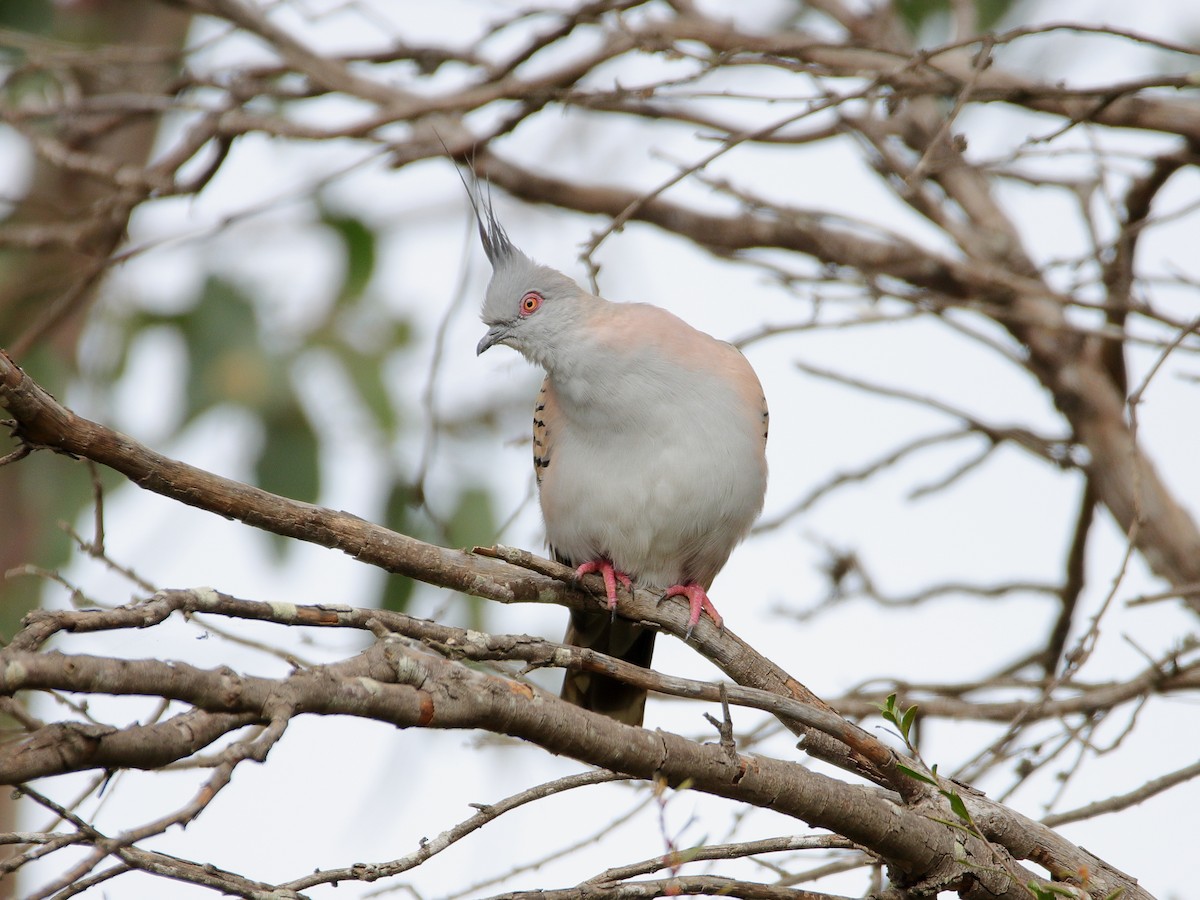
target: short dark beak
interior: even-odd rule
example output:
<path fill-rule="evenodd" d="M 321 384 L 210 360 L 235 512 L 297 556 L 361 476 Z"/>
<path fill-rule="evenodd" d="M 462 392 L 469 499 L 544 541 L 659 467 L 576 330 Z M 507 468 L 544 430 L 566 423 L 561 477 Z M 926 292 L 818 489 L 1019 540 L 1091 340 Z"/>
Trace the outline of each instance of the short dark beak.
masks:
<path fill-rule="evenodd" d="M 481 354 L 495 344 L 501 342 L 509 336 L 510 331 L 509 326 L 502 324 L 497 324 L 490 328 L 477 345 L 477 355 Z"/>

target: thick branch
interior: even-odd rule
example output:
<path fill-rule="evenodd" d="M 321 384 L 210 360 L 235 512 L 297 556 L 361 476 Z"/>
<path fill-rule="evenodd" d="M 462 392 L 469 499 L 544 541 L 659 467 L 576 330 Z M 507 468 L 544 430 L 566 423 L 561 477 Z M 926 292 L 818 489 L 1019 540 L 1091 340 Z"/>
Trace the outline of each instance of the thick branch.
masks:
<path fill-rule="evenodd" d="M 661 770 L 669 779 L 702 773 L 701 790 L 760 805 L 768 793 L 772 808 L 833 829 L 876 850 L 877 845 L 832 823 L 827 805 L 839 808 L 836 816 L 865 816 L 865 827 L 876 830 L 882 810 L 915 810 L 932 823 L 949 817 L 936 794 L 902 807 L 887 795 L 824 778 L 796 783 L 795 764 L 734 754 L 724 744 L 696 745 L 676 736 L 632 728 L 572 706 L 537 689 L 430 653 L 399 633 L 435 647 L 439 653 L 471 659 L 513 658 L 560 664 L 569 656 L 567 648 L 523 636 L 482 635 L 386 611 L 239 600 L 206 590 L 161 592 L 147 602 L 108 610 L 41 611 L 30 616 L 7 650 L 0 651 L 0 694 L 33 689 L 161 697 L 188 703 L 198 708 L 159 727 L 136 730 L 136 735 L 78 725 L 45 726 L 0 754 L 0 780 L 13 781 L 93 767 L 140 767 L 197 752 L 223 729 L 304 713 L 360 716 L 404 727 L 480 728 L 524 738 L 557 752 L 636 777 Z M 271 621 L 281 624 L 371 629 L 383 639 L 364 653 L 339 663 L 300 670 L 283 679 L 247 677 L 225 668 L 203 670 L 183 663 L 36 652 L 54 633 L 151 628 L 177 611 Z M 1031 822 L 985 797 L 967 792 L 963 795 L 985 833 L 1019 858 L 1037 859 L 1065 880 L 1085 866 L 1097 891 L 1132 882 L 1039 823 Z M 99 748 L 91 752 L 65 752 L 59 736 L 83 731 Z M 681 680 L 654 675 L 643 683 L 648 687 L 669 687 Z M 921 877 L 944 883 L 955 879 L 945 871 L 922 871 Z M 751 795 L 741 794 L 748 764 L 763 781 L 750 781 Z M 748 691 L 727 690 L 730 700 L 755 701 Z M 305 884 L 338 880 L 334 871 Z M 685 696 L 712 695 L 694 688 L 677 692 Z M 799 714 L 793 709 L 778 710 L 763 696 L 762 708 Z M 997 862 L 987 851 L 988 867 Z"/>
<path fill-rule="evenodd" d="M 953 845 L 963 837 L 928 816 L 947 817 L 948 811 L 935 805 L 926 814 L 902 808 L 874 791 L 842 783 L 796 764 L 759 756 L 732 755 L 719 744 L 700 744 L 669 733 L 631 727 L 583 710 L 527 687 L 391 640 L 378 643 L 356 657 L 331 665 L 300 671 L 280 680 L 241 675 L 225 668 L 205 670 L 182 663 L 145 659 L 131 660 L 10 650 L 0 651 L 0 693 L 34 689 L 166 697 L 223 715 L 248 714 L 266 722 L 283 707 L 297 714 L 352 715 L 404 727 L 479 728 L 528 740 L 552 752 L 644 779 L 656 778 L 783 813 L 841 834 L 879 853 L 895 867 L 897 876 L 944 879 L 958 866 Z M 1024 898 L 1023 880 L 1033 876 L 1009 862 L 1010 874 L 997 874 L 986 880 L 995 897 Z M 9 768 L 0 774 L 5 783 L 21 780 L 27 771 Z M 982 844 L 973 850 L 981 859 L 992 856 Z"/>
<path fill-rule="evenodd" d="M 56 723 L 40 729 L 27 739 L 0 746 L 0 783 L 14 784 L 51 775 L 96 768 L 104 769 L 129 768 L 150 770 L 160 768 L 194 753 L 234 730 L 258 722 L 258 716 L 244 714 L 213 714 L 191 711 L 162 723 L 129 726 L 122 729 L 107 726 L 72 723 Z"/>

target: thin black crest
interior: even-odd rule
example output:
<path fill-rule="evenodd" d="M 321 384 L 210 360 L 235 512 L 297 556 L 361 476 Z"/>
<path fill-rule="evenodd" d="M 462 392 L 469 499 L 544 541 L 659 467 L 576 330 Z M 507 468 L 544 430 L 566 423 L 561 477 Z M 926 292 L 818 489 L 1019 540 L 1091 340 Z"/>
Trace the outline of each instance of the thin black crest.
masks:
<path fill-rule="evenodd" d="M 472 175 L 469 182 L 463 174 L 462 169 L 456 162 L 455 169 L 466 192 L 476 219 L 479 233 L 485 253 L 494 270 L 501 262 L 519 252 L 496 217 L 491 199 L 491 186 L 489 182 L 480 182 L 474 171 L 474 150 L 472 150 L 468 162 L 468 172 Z M 443 149 L 452 157 L 444 142 L 442 142 Z"/>
<path fill-rule="evenodd" d="M 486 192 L 479 192 L 480 185 L 476 181 L 475 186 L 479 196 L 470 196 L 472 206 L 477 222 L 480 238 L 488 258 L 493 267 L 518 252 L 495 215 L 491 200 L 490 183 L 486 185 Z M 483 209 L 481 214 L 481 204 Z"/>

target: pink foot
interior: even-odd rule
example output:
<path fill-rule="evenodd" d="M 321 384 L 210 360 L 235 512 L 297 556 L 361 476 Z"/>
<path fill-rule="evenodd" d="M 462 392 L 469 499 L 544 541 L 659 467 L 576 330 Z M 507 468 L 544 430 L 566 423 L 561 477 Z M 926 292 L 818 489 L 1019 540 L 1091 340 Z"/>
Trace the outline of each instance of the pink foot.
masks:
<path fill-rule="evenodd" d="M 584 563 L 576 569 L 576 578 L 582 578 L 585 574 L 597 573 L 601 574 L 605 587 L 609 611 L 615 610 L 617 602 L 617 582 L 619 582 L 632 592 L 632 583 L 630 577 L 625 573 L 615 569 L 611 561 L 603 558 Z"/>
<path fill-rule="evenodd" d="M 694 628 L 698 623 L 702 612 L 706 611 L 718 629 L 723 628 L 723 620 L 703 588 L 697 584 L 693 582 L 669 587 L 662 599 L 678 596 L 687 596 L 690 606 L 690 612 L 685 639 L 690 637 Z"/>

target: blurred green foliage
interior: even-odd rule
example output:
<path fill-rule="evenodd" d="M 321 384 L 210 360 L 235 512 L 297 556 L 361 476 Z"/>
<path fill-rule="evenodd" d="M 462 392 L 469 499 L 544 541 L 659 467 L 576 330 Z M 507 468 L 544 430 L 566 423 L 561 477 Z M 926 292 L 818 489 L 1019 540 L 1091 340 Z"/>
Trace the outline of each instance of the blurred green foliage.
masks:
<path fill-rule="evenodd" d="M 467 547 L 486 542 L 487 538 L 481 539 L 482 527 L 486 525 L 490 527 L 490 534 L 494 534 L 496 518 L 490 493 L 482 487 L 468 486 L 460 494 L 457 506 L 448 522 L 448 543 L 453 546 Z M 467 610 L 470 620 L 468 626 L 478 630 L 486 630 L 485 611 L 489 604 L 476 597 L 467 597 Z"/>
<path fill-rule="evenodd" d="M 53 0 L 0 0 L 0 27 L 14 30 L 40 34 L 49 32 L 54 21 Z"/>
<path fill-rule="evenodd" d="M 136 341 L 150 329 L 168 328 L 178 335 L 186 351 L 186 387 L 177 425 L 181 431 L 212 408 L 231 403 L 252 414 L 262 425 L 264 435 L 253 463 L 256 483 L 270 492 L 315 504 L 321 497 L 322 452 L 332 447 L 312 411 L 321 405 L 299 395 L 303 385 L 293 374 L 313 350 L 331 355 L 354 387 L 357 400 L 386 447 L 395 447 L 406 429 L 418 425 L 401 414 L 410 398 L 397 393 L 405 388 L 385 382 L 388 357 L 415 349 L 414 327 L 405 316 L 387 316 L 383 302 L 369 290 L 375 274 L 379 236 L 363 218 L 328 210 L 318 198 L 316 227 L 331 232 L 341 274 L 327 302 L 316 304 L 325 312 L 307 325 L 306 333 L 283 340 L 272 332 L 251 291 L 211 273 L 179 313 L 137 311 L 117 324 L 121 349 L 120 374 Z M 498 523 L 485 485 L 463 484 L 448 521 L 439 528 L 413 506 L 418 493 L 394 464 L 383 468 L 389 480 L 376 486 L 385 499 L 382 525 L 432 541 L 463 547 L 492 540 Z M 403 612 L 412 597 L 413 583 L 394 575 L 386 579 L 378 604 Z M 347 598 L 347 602 L 366 605 L 371 598 Z M 282 555 L 289 543 L 282 539 L 274 543 Z M 470 604 L 472 618 L 479 614 L 478 606 Z"/>
<path fill-rule="evenodd" d="M 893 5 L 913 35 L 918 36 L 931 29 L 942 31 L 948 30 L 942 23 L 948 24 L 951 12 L 951 0 L 893 0 Z M 1016 4 L 1015 0 L 974 0 L 979 32 L 986 32 L 994 29 Z M 944 35 L 939 35 L 938 40 L 944 39 Z"/>
<path fill-rule="evenodd" d="M 90 373 L 87 387 L 100 408 L 117 402 L 112 390 L 125 374 L 132 351 L 144 335 L 164 329 L 177 336 L 186 356 L 181 408 L 171 417 L 180 432 L 215 408 L 232 404 L 252 415 L 263 426 L 253 465 L 255 483 L 272 493 L 316 503 L 322 495 L 322 471 L 338 461 L 322 457 L 335 445 L 319 412 L 321 403 L 301 396 L 300 368 L 317 353 L 339 365 L 374 430 L 370 437 L 383 453 L 400 445 L 406 430 L 418 426 L 401 413 L 416 406 L 407 386 L 386 383 L 387 363 L 395 354 L 414 350 L 414 330 L 407 316 L 392 314 L 371 287 L 377 271 L 380 235 L 364 218 L 332 207 L 321 194 L 311 198 L 311 227 L 330 235 L 341 274 L 303 334 L 273 334 L 268 311 L 246 286 L 210 270 L 192 297 L 165 314 L 134 298 L 115 322 L 102 297 L 92 311 L 115 338 L 115 361 L 105 374 Z M 59 523 L 76 521 L 93 498 L 92 473 L 82 465 L 64 475 L 62 458 L 38 454 L 7 473 L 5 504 L 21 546 L 9 538 L 10 559 L 54 567 L 64 563 L 72 546 Z M 50 0 L 0 1 L 0 30 L 7 29 L 11 41 L 0 31 L 0 102 L 19 102 L 22 96 L 58 90 L 54 75 L 39 67 L 21 69 L 26 39 L 43 35 L 62 45 L 122 41 L 104 23 L 116 21 L 104 11 L 133 15 L 134 8 L 100 4 L 78 16 L 65 14 Z M 436 542 L 466 545 L 491 541 L 497 526 L 483 483 L 462 485 L 445 524 L 419 510 L 422 492 L 409 483 L 396 460 L 391 462 L 378 489 L 386 525 Z M 10 345 L 34 316 L 75 278 L 74 259 L 45 254 L 5 251 L 0 262 L 0 306 L 0 346 Z M 72 386 L 79 384 L 74 354 L 78 335 L 87 331 L 76 319 L 71 328 L 37 344 L 20 361 L 40 383 L 69 401 Z M 4 584 L 7 616 L 0 612 L 0 632 L 12 632 L 20 615 L 36 601 L 38 585 L 32 578 Z M 29 203 L 16 202 L 10 218 L 32 215 L 26 210 L 63 207 L 58 198 L 38 196 L 39 186 L 64 184 L 53 172 L 50 178 L 31 178 Z M 380 600 L 393 610 L 406 608 L 414 586 L 397 577 L 388 579 Z M 105 486 L 120 484 L 120 479 L 101 472 Z M 149 151 L 149 144 L 130 149 L 135 154 Z M 281 553 L 288 544 L 281 540 L 274 543 Z"/>

